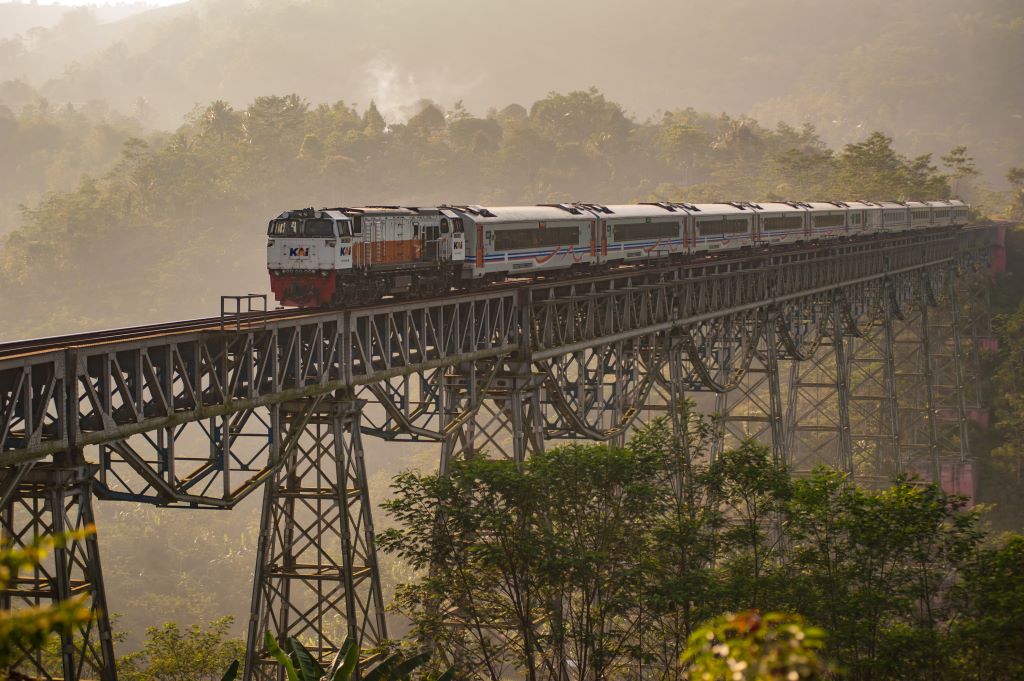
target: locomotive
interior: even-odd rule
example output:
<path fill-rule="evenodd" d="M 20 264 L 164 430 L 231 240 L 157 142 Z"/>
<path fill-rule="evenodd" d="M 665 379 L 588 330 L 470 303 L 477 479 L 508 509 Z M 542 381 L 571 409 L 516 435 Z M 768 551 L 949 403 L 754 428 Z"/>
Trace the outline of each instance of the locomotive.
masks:
<path fill-rule="evenodd" d="M 662 202 L 621 205 L 570 203 L 501 207 L 442 205 L 431 207 L 376 206 L 289 210 L 268 222 L 267 262 L 273 292 L 280 305 L 304 307 L 335 306 L 373 301 L 388 295 L 432 296 L 457 288 L 468 289 L 514 277 L 552 276 L 624 265 L 652 264 L 697 255 L 815 241 L 861 238 L 876 234 L 966 225 L 970 206 L 957 199 L 921 202 L 871 202 L 867 201 L 691 203 Z"/>

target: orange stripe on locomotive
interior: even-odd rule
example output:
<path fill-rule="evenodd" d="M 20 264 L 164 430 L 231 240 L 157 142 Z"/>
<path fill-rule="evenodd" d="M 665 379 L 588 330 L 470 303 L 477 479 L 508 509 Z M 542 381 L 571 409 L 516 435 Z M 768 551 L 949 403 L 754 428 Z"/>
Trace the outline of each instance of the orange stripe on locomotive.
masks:
<path fill-rule="evenodd" d="M 420 262 L 423 258 L 423 245 L 421 239 L 412 239 L 373 241 L 369 243 L 360 242 L 354 243 L 353 258 L 353 267 L 359 267 L 378 265 L 390 265 Z"/>

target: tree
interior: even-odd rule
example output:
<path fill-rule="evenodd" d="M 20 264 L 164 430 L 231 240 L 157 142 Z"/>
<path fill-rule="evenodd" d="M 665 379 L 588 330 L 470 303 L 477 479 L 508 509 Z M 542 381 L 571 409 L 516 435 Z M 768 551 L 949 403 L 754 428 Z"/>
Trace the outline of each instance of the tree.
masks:
<path fill-rule="evenodd" d="M 767 604 L 769 585 L 775 578 L 771 567 L 781 558 L 782 538 L 779 525 L 784 504 L 790 493 L 791 478 L 785 466 L 772 460 L 772 454 L 768 447 L 746 440 L 735 450 L 723 452 L 707 471 L 717 496 L 712 502 L 719 504 L 729 521 L 720 536 L 732 554 L 730 562 L 723 568 L 727 575 L 726 602 L 739 609 L 761 608 Z"/>
<path fill-rule="evenodd" d="M 680 432 L 671 430 L 664 419 L 658 419 L 641 429 L 628 444 L 633 451 L 648 452 L 661 458 L 661 477 L 659 483 L 661 512 L 650 527 L 650 560 L 648 585 L 642 597 L 641 647 L 670 678 L 681 679 L 684 671 L 680 661 L 688 640 L 697 626 L 720 612 L 714 564 L 725 555 L 720 535 L 726 524 L 726 517 L 715 502 L 720 493 L 702 455 L 714 436 L 714 425 L 711 420 L 696 413 L 692 402 L 686 401 L 678 417 Z"/>
<path fill-rule="evenodd" d="M 957 672 L 964 678 L 999 681 L 1024 678 L 1024 647 L 1020 646 L 1021 636 L 1024 631 L 1024 535 L 1009 535 L 993 545 L 984 547 L 964 565 L 960 582 L 951 591 L 951 596 L 960 614 L 953 622 L 951 637 L 957 646 L 954 665 Z"/>
<path fill-rule="evenodd" d="M 385 130 L 387 125 L 383 117 L 380 113 L 374 101 L 372 99 L 364 115 L 363 120 L 364 133 L 377 135 L 382 134 Z"/>
<path fill-rule="evenodd" d="M 219 681 L 232 661 L 243 656 L 245 648 L 243 640 L 229 636 L 233 618 L 223 617 L 211 621 L 206 627 L 192 625 L 184 629 L 174 622 L 168 622 L 159 627 L 147 628 L 145 643 L 141 651 L 123 656 L 119 661 L 119 677 L 128 681 Z"/>
<path fill-rule="evenodd" d="M 1013 189 L 1013 195 L 1009 212 L 1011 219 L 1024 220 L 1024 167 L 1011 167 L 1007 174 L 1007 178 Z"/>
<path fill-rule="evenodd" d="M 412 618 L 420 635 L 451 651 L 461 666 L 487 678 L 500 679 L 511 664 L 531 679 L 556 675 L 572 664 L 581 676 L 602 678 L 626 657 L 637 635 L 637 603 L 645 587 L 647 527 L 658 513 L 657 467 L 660 454 L 591 446 L 568 446 L 534 456 L 519 468 L 514 462 L 477 459 L 457 463 L 446 477 L 408 473 L 395 478 L 394 497 L 384 506 L 403 526 L 383 533 L 379 543 L 385 551 L 406 559 L 425 575 L 399 593 L 399 607 Z"/>
<path fill-rule="evenodd" d="M 236 113 L 230 105 L 223 100 L 216 100 L 209 105 L 204 112 L 200 124 L 202 135 L 214 136 L 222 143 L 226 136 L 236 133 L 238 129 L 238 122 Z"/>
<path fill-rule="evenodd" d="M 953 180 L 953 194 L 958 197 L 968 188 L 961 184 L 980 174 L 972 157 L 967 155 L 967 146 L 955 146 L 947 155 L 941 157 L 943 165 L 950 169 L 949 177 Z"/>
<path fill-rule="evenodd" d="M 979 538 L 976 515 L 965 511 L 963 498 L 944 493 L 937 485 L 898 480 L 888 489 L 874 491 L 852 486 L 843 473 L 819 468 L 808 478 L 795 481 L 786 514 L 787 554 L 786 605 L 812 619 L 827 625 L 834 638 L 830 650 L 852 679 L 889 679 L 936 678 L 948 661 L 948 649 L 944 637 L 944 625 L 953 617 L 946 596 L 952 575 L 970 558 Z"/>

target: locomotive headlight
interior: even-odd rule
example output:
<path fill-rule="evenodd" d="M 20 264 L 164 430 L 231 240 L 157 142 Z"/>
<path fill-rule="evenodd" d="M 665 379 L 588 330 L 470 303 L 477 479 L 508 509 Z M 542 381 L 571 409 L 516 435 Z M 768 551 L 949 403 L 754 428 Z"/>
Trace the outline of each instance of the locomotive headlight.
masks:
<path fill-rule="evenodd" d="M 275 241 L 273 239 L 269 239 L 267 243 L 267 247 L 271 247 L 274 245 Z"/>
<path fill-rule="evenodd" d="M 331 248 L 335 247 L 337 241 L 333 240 L 327 240 L 326 242 L 326 246 Z"/>

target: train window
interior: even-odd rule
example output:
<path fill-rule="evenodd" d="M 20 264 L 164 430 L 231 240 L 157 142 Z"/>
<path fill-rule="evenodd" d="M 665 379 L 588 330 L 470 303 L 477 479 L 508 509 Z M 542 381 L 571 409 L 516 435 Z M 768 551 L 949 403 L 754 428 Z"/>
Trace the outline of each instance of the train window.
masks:
<path fill-rule="evenodd" d="M 323 219 L 312 219 L 304 221 L 303 230 L 303 235 L 308 237 L 321 238 L 328 238 L 334 236 L 333 223 L 331 220 Z"/>
<path fill-rule="evenodd" d="M 862 217 L 861 213 L 857 212 L 851 212 L 849 215 L 849 224 L 854 225 L 860 225 Z"/>
<path fill-rule="evenodd" d="M 803 216 L 795 215 L 797 216 L 781 216 L 765 218 L 762 223 L 763 231 L 777 231 L 798 230 L 803 228 Z"/>
<path fill-rule="evenodd" d="M 634 240 L 678 237 L 680 233 L 679 222 L 671 222 L 633 223 L 622 223 L 613 225 L 613 239 L 618 242 Z"/>
<path fill-rule="evenodd" d="M 934 213 L 935 217 L 941 219 L 949 219 L 949 209 L 937 209 Z"/>
<path fill-rule="evenodd" d="M 282 219 L 280 220 L 275 220 L 270 223 L 270 228 L 267 235 L 280 236 L 295 236 L 299 234 L 300 226 L 298 220 Z"/>
<path fill-rule="evenodd" d="M 845 226 L 844 214 L 826 214 L 824 215 L 813 215 L 814 228 L 833 227 L 841 227 Z"/>
<path fill-rule="evenodd" d="M 449 222 L 447 218 L 442 217 L 440 221 L 440 230 L 442 234 L 449 234 Z"/>
<path fill-rule="evenodd" d="M 749 230 L 749 224 L 747 218 L 742 218 L 722 219 L 715 218 L 711 219 L 698 219 L 697 225 L 701 236 L 713 236 L 729 234 L 746 234 Z"/>
<path fill-rule="evenodd" d="M 500 251 L 564 245 L 574 245 L 579 243 L 579 226 L 567 226 L 565 227 L 550 227 L 543 229 L 536 228 L 516 229 L 500 229 L 494 231 L 494 249 Z"/>

